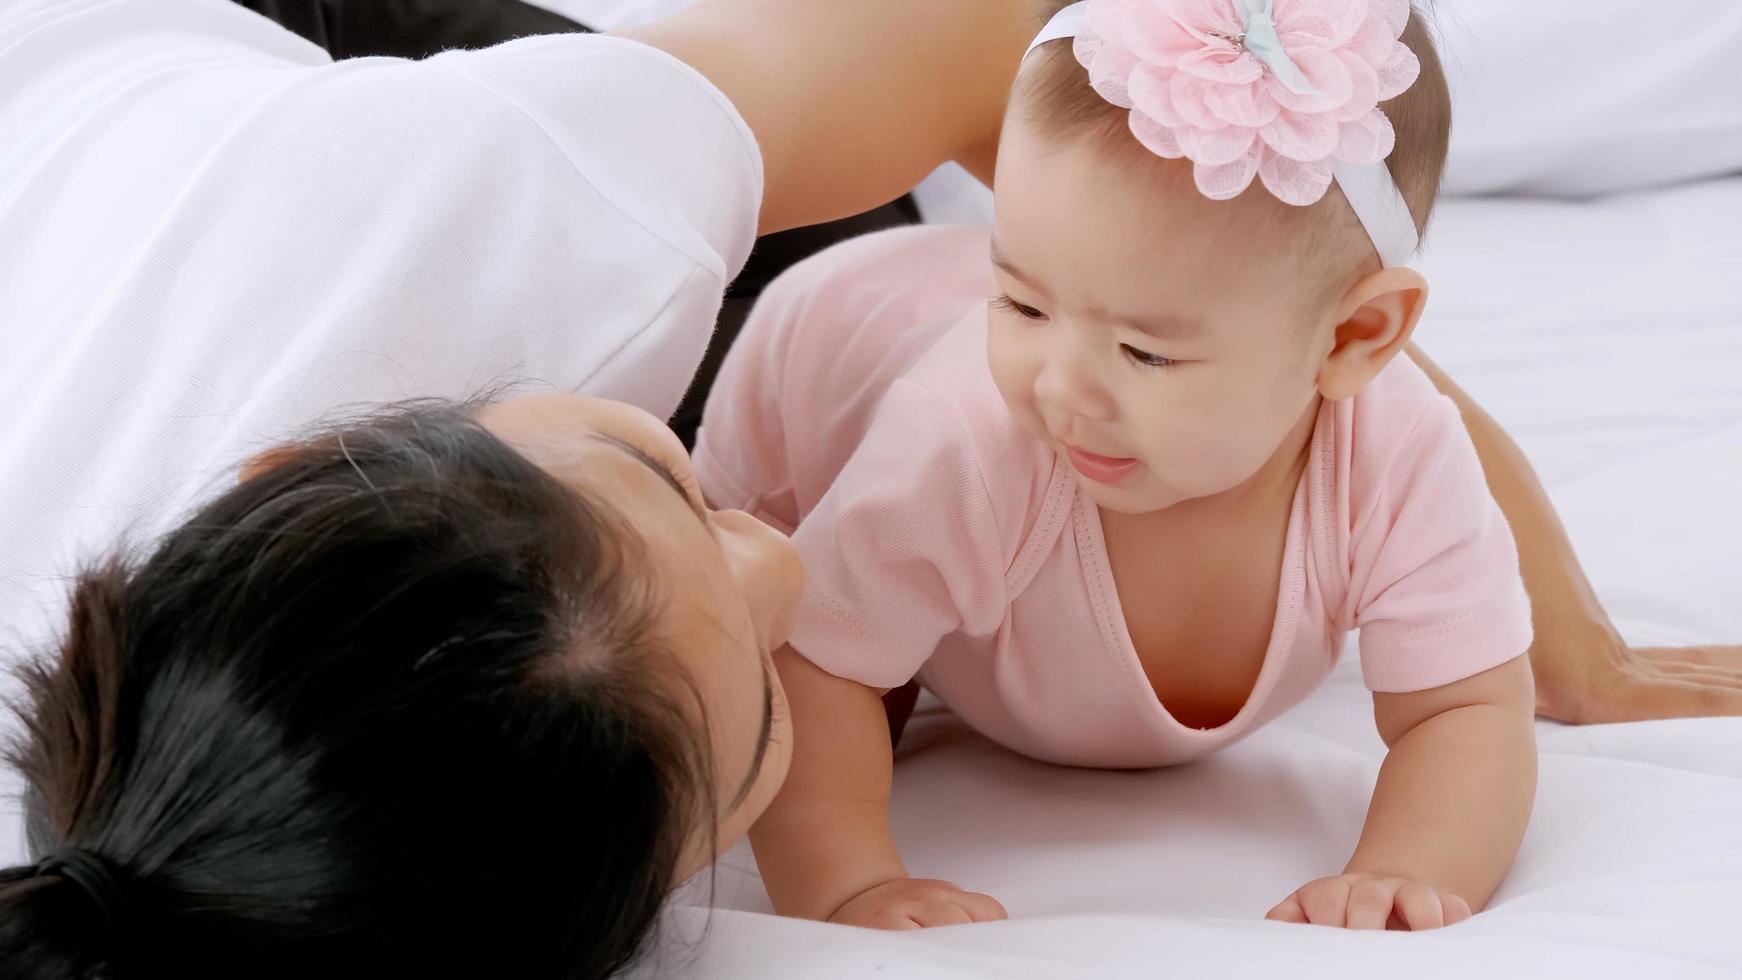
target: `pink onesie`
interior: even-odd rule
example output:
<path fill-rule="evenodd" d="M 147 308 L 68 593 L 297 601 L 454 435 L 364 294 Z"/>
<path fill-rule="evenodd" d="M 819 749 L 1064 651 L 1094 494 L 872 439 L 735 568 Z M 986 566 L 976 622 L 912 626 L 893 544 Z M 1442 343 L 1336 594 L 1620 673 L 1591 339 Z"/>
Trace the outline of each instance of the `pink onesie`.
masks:
<path fill-rule="evenodd" d="M 1364 682 L 1375 692 L 1405 692 L 1440 687 L 1524 654 L 1533 634 L 1513 541 L 1456 411 L 1412 362 L 1400 357 L 1355 398 L 1321 409 L 1289 524 L 1272 633 L 1256 685 L 1239 715 L 1217 729 L 1195 730 L 1172 719 L 1151 689 L 1130 640 L 1108 561 L 1098 510 L 1052 451 L 1017 430 L 986 366 L 986 299 L 993 290 L 985 228 L 923 227 L 876 234 L 840 245 L 789 270 L 766 291 L 729 356 L 708 404 L 694 464 L 712 505 L 745 509 L 793 533 L 810 575 L 792 646 L 830 673 L 880 689 L 917 678 L 975 728 L 1018 752 L 1062 764 L 1124 768 L 1177 764 L 1229 744 L 1299 702 L 1327 676 L 1349 631 L 1358 628 Z"/>

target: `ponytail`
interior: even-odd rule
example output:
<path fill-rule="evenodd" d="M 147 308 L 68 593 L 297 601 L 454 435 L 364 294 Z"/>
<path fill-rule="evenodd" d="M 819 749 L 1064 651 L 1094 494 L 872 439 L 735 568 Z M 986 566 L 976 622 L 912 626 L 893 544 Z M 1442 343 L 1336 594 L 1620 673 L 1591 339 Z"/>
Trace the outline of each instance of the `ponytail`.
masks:
<path fill-rule="evenodd" d="M 86 852 L 74 851 L 28 866 L 0 870 L 0 959 L 7 980 L 71 980 L 100 974 L 124 922 L 121 917 L 123 897 L 105 861 Z"/>

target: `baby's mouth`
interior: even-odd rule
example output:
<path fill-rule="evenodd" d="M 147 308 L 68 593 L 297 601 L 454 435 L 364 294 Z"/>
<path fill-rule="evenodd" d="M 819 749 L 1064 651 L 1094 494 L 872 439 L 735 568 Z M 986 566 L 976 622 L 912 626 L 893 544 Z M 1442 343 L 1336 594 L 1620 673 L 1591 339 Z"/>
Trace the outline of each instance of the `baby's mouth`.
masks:
<path fill-rule="evenodd" d="M 1133 474 L 1140 464 L 1136 458 L 1107 456 L 1066 445 L 1066 455 L 1074 469 L 1084 477 L 1104 484 L 1116 484 L 1122 482 Z"/>

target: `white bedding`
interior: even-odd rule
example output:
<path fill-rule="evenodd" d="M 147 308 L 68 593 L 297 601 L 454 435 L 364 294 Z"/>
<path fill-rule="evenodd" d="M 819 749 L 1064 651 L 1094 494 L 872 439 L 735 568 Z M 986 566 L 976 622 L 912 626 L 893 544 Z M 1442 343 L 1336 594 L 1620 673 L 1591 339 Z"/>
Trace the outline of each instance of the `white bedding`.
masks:
<path fill-rule="evenodd" d="M 1356 837 L 1383 749 L 1372 727 L 1369 702 L 1351 658 L 1319 693 L 1268 729 L 1210 761 L 1166 772 L 1110 773 L 1057 769 L 1012 756 L 970 733 L 935 706 L 915 719 L 897 768 L 894 826 L 911 870 L 997 895 L 1015 916 L 1009 923 L 891 935 L 772 918 L 747 848 L 727 856 L 714 879 L 720 911 L 676 908 L 672 939 L 638 975 L 715 980 L 1253 976 L 1742 976 L 1742 718 L 1577 728 L 1541 725 L 1542 774 L 1535 816 L 1513 873 L 1485 915 L 1437 934 L 1362 934 L 1261 922 L 1267 908 L 1305 880 L 1338 870 Z M 1648 643 L 1742 642 L 1742 178 L 1586 203 L 1467 199 L 1444 203 L 1422 264 L 1436 290 L 1419 339 L 1512 432 L 1537 464 L 1606 603 L 1629 638 Z"/>

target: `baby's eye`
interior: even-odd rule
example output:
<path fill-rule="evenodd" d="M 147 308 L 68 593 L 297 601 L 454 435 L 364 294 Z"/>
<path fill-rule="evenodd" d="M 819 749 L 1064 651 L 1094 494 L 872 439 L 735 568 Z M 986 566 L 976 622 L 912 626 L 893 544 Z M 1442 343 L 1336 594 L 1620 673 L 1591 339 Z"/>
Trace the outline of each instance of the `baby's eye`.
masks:
<path fill-rule="evenodd" d="M 1042 311 L 1015 301 L 1006 294 L 1001 294 L 992 298 L 992 305 L 996 309 L 1015 314 L 1028 320 L 1045 320 L 1045 315 Z"/>
<path fill-rule="evenodd" d="M 1121 345 L 1123 353 L 1134 363 L 1140 366 L 1151 368 L 1165 368 L 1173 366 L 1176 362 L 1172 359 L 1159 355 L 1148 353 L 1127 345 Z"/>

